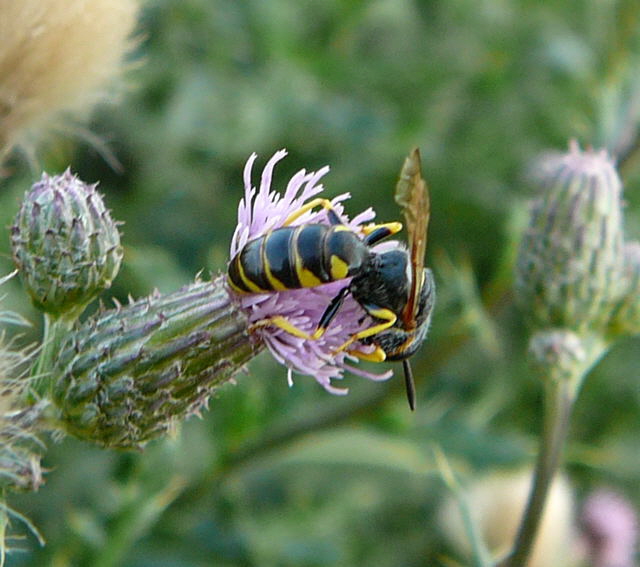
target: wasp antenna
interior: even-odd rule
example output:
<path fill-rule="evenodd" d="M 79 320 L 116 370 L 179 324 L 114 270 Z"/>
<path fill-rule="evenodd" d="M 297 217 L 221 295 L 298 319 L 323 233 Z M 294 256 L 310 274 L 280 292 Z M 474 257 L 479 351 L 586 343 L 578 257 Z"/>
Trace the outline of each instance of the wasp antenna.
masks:
<path fill-rule="evenodd" d="M 402 360 L 403 364 L 406 392 L 409 405 L 411 411 L 415 411 L 415 401 L 416 397 L 415 384 L 414 380 L 411 366 L 408 360 Z"/>

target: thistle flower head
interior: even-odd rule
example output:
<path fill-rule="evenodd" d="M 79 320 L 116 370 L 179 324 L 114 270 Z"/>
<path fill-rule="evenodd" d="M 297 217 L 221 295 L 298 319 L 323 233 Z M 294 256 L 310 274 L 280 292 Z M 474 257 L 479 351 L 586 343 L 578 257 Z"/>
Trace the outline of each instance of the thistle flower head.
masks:
<path fill-rule="evenodd" d="M 84 119 L 95 104 L 108 99 L 113 94 L 124 71 L 123 58 L 135 45 L 129 38 L 135 26 L 139 3 L 135 0 L 22 0 L 18 2 L 3 2 L 1 7 L 0 30 L 2 45 L 0 52 L 0 161 L 16 144 L 31 153 L 34 144 L 52 130 L 64 128 L 72 120 Z"/>
<path fill-rule="evenodd" d="M 581 333 L 588 331 L 603 331 L 622 292 L 621 282 L 623 238 L 621 204 L 621 183 L 612 161 L 604 151 L 583 150 L 573 143 L 568 153 L 548 156 L 539 163 L 536 173 L 541 183 L 541 194 L 533 203 L 529 225 L 522 241 L 518 258 L 515 289 L 517 298 L 536 328 L 562 327 Z"/>
<path fill-rule="evenodd" d="M 56 318 L 62 316 L 73 320 L 104 289 L 109 287 L 118 272 L 122 255 L 119 232 L 94 185 L 85 184 L 67 170 L 62 175 L 50 176 L 46 174 L 27 191 L 11 231 L 13 257 L 25 287 L 36 307 Z"/>
<path fill-rule="evenodd" d="M 266 345 L 277 360 L 288 367 L 288 380 L 292 384 L 292 372 L 313 376 L 324 388 L 333 393 L 347 393 L 346 389 L 333 386 L 330 380 L 342 378 L 345 369 L 376 381 L 392 376 L 390 371 L 379 375 L 367 372 L 350 365 L 356 358 L 344 352 L 334 352 L 355 333 L 372 324 L 364 309 L 349 295 L 341 307 L 338 314 L 322 337 L 316 340 L 309 340 L 297 337 L 278 327 L 270 326 L 256 328 L 255 333 Z M 270 159 L 263 170 L 259 188 L 252 186 L 251 173 L 257 154 L 251 154 L 244 171 L 244 184 L 245 194 L 238 207 L 238 223 L 230 246 L 230 258 L 240 251 L 248 242 L 282 226 L 288 216 L 324 190 L 319 180 L 329 171 L 328 165 L 316 171 L 300 170 L 291 178 L 282 194 L 271 190 L 273 170 L 276 164 L 287 155 L 282 149 Z M 248 295 L 235 294 L 251 323 L 281 315 L 305 333 L 313 333 L 326 307 L 339 291 L 349 284 L 349 278 L 315 287 Z M 344 224 L 358 233 L 359 226 L 372 220 L 376 216 L 371 207 L 350 220 L 345 214 L 342 203 L 351 196 L 347 192 L 333 199 L 332 204 Z M 327 211 L 308 211 L 292 222 L 291 226 L 309 223 L 329 224 Z M 374 348 L 356 342 L 353 347 L 363 352 L 371 352 Z M 392 247 L 400 244 L 387 242 L 379 246 Z"/>
<path fill-rule="evenodd" d="M 636 565 L 634 558 L 638 541 L 638 518 L 636 512 L 630 503 L 623 497 L 609 490 L 601 489 L 590 495 L 584 505 L 581 518 L 591 564 L 595 567 L 632 567 Z"/>
<path fill-rule="evenodd" d="M 535 332 L 532 336 L 529 345 L 529 357 L 535 371 L 542 376 L 548 376 L 554 381 L 560 381 L 580 374 L 588 364 L 589 360 L 587 348 L 578 335 L 571 331 L 564 329 L 552 329 Z"/>

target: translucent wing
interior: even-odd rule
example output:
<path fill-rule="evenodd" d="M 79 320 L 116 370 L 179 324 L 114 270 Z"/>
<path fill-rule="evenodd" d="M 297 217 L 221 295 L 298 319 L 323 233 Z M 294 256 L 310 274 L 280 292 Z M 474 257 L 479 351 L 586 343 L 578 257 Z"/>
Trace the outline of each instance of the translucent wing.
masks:
<path fill-rule="evenodd" d="M 422 177 L 420 152 L 418 148 L 414 148 L 406 159 L 401 170 L 395 193 L 395 200 L 403 210 L 408 237 L 411 267 L 411 287 L 407 304 L 403 313 L 403 320 L 406 329 L 416 328 L 416 313 L 418 308 L 420 291 L 424 282 L 424 262 L 427 240 L 427 232 L 430 216 L 430 201 L 426 183 Z"/>

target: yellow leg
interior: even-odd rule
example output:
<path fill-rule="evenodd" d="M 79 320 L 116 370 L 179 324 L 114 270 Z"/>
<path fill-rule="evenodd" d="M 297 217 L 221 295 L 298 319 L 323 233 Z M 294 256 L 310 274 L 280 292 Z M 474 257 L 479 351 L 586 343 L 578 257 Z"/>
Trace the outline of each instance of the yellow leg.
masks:
<path fill-rule="evenodd" d="M 389 222 L 391 223 L 377 224 L 370 224 L 360 227 L 360 231 L 364 236 L 364 243 L 370 246 L 385 238 L 402 230 L 402 224 L 399 222 Z"/>
<path fill-rule="evenodd" d="M 274 316 L 269 318 L 263 319 L 252 324 L 249 330 L 252 331 L 257 328 L 269 326 L 276 326 L 297 337 L 309 340 L 317 340 L 323 335 L 326 330 L 323 326 L 316 329 L 313 334 L 306 333 L 294 325 L 284 317 L 280 316 Z"/>
<path fill-rule="evenodd" d="M 379 229 L 386 229 L 389 235 L 397 233 L 401 231 L 403 227 L 402 223 L 398 222 L 388 222 L 390 223 L 374 224 L 372 223 L 367 225 L 363 225 L 360 229 L 364 235 L 369 235 L 373 232 Z"/>
<path fill-rule="evenodd" d="M 384 321 L 352 335 L 349 340 L 339 347 L 333 352 L 339 352 L 346 349 L 357 340 L 372 336 L 393 326 L 397 320 L 397 316 L 391 310 L 384 308 L 367 308 L 365 305 L 365 308 L 370 315 Z"/>
<path fill-rule="evenodd" d="M 282 226 L 287 226 L 297 219 L 305 213 L 316 207 L 320 206 L 329 211 L 335 211 L 330 201 L 326 199 L 322 198 L 317 198 L 310 201 L 288 216 L 285 220 Z"/>
<path fill-rule="evenodd" d="M 383 362 L 386 358 L 386 352 L 379 347 L 375 347 L 377 348 L 371 353 L 367 353 L 357 350 L 347 350 L 347 353 L 360 359 L 373 362 Z"/>

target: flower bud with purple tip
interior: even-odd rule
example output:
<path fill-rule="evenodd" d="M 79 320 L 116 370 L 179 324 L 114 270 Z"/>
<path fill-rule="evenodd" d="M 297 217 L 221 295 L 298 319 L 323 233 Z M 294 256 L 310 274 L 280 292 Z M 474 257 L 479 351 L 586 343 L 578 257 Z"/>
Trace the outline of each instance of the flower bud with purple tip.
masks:
<path fill-rule="evenodd" d="M 572 144 L 568 153 L 560 155 L 552 155 L 541 161 L 537 172 L 541 182 L 541 193 L 532 205 L 529 224 L 520 247 L 516 272 L 516 296 L 533 326 L 537 328 L 565 328 L 581 334 L 588 332 L 603 332 L 623 291 L 622 277 L 623 265 L 623 236 L 621 206 L 621 182 L 610 158 L 605 152 L 589 150 L 582 151 L 576 144 Z"/>
<path fill-rule="evenodd" d="M 87 185 L 67 170 L 62 175 L 50 176 L 45 173 L 27 192 L 11 229 L 11 240 L 13 257 L 24 285 L 36 307 L 54 318 L 65 318 L 73 321 L 101 291 L 110 286 L 119 269 L 122 256 L 119 232 L 94 185 Z"/>

